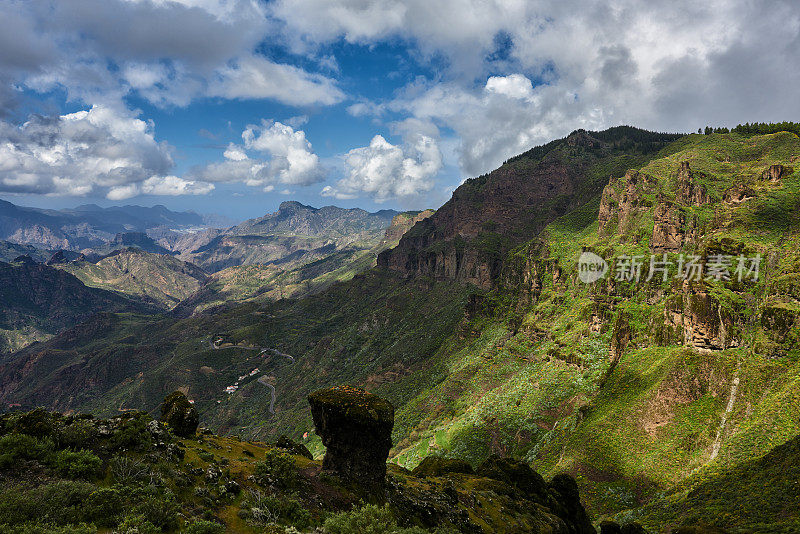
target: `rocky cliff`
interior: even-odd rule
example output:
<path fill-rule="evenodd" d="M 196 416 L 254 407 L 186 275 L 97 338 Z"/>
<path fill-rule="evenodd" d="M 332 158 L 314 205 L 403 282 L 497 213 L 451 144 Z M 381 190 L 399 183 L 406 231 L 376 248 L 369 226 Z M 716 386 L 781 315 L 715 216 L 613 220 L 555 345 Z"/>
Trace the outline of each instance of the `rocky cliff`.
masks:
<path fill-rule="evenodd" d="M 459 280 L 487 288 L 492 287 L 501 271 L 501 258 L 513 247 L 536 236 L 549 222 L 587 202 L 600 193 L 608 178 L 608 173 L 622 173 L 633 161 L 642 162 L 675 139 L 674 135 L 662 135 L 624 127 L 598 132 L 576 131 L 563 139 L 532 150 L 507 162 L 492 173 L 468 180 L 455 190 L 451 199 L 432 216 L 416 224 L 401 240 L 397 247 L 380 255 L 377 264 L 406 276 L 419 275 Z M 635 141 L 643 136 L 650 140 L 649 144 L 638 146 Z"/>

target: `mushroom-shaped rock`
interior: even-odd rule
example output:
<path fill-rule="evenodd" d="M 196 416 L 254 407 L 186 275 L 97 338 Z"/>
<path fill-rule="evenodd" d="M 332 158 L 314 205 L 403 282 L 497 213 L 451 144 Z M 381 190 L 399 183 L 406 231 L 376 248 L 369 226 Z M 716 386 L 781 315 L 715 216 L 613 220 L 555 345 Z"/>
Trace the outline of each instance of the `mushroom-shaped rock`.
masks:
<path fill-rule="evenodd" d="M 160 407 L 161 415 L 160 420 L 167 424 L 175 434 L 181 437 L 190 437 L 194 435 L 198 426 L 199 418 L 197 411 L 189 401 L 185 394 L 179 391 L 176 391 L 166 397 Z"/>
<path fill-rule="evenodd" d="M 368 483 L 383 482 L 386 472 L 386 461 L 392 445 L 391 436 L 394 420 L 394 407 L 390 402 L 361 389 L 347 386 L 338 386 L 313 393 L 308 397 L 316 430 L 327 450 L 323 461 L 323 468 L 334 471 L 344 477 Z"/>

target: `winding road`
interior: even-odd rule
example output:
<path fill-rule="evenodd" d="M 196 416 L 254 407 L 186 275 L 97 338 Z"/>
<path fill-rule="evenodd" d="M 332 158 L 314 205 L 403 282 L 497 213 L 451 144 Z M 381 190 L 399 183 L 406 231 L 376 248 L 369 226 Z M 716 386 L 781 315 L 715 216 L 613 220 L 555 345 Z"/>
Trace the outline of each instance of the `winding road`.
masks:
<path fill-rule="evenodd" d="M 218 350 L 226 348 L 237 348 L 245 350 L 258 350 L 260 355 L 266 354 L 268 352 L 278 356 L 287 358 L 291 363 L 295 363 L 295 359 L 290 355 L 273 348 L 255 347 L 250 347 L 233 344 L 226 346 L 220 346 L 219 343 L 220 340 L 208 342 L 213 350 Z M 269 408 L 269 412 L 274 415 L 275 414 L 274 407 L 276 399 L 276 391 L 274 385 L 269 383 L 267 375 L 263 375 L 257 379 L 258 383 L 269 388 L 270 389 L 271 397 Z M 238 385 L 238 380 L 236 384 Z"/>
<path fill-rule="evenodd" d="M 274 386 L 268 382 L 268 378 L 265 374 L 257 380 L 258 383 L 270 388 L 271 395 L 271 399 L 270 403 L 269 410 L 271 414 L 275 414 L 274 407 L 275 400 L 276 398 L 276 394 Z"/>

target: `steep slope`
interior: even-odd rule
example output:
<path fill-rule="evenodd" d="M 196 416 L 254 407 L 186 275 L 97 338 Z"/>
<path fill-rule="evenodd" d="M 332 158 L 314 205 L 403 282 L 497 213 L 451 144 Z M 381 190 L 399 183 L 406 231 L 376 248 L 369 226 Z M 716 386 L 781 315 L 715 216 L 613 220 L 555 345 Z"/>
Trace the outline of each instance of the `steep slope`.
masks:
<path fill-rule="evenodd" d="M 799 431 L 800 367 L 798 363 L 796 284 L 800 230 L 797 208 L 800 174 L 793 171 L 800 156 L 800 139 L 792 133 L 758 136 L 725 135 L 691 136 L 677 142 L 670 155 L 611 179 L 601 198 L 549 224 L 539 237 L 508 255 L 497 291 L 481 304 L 489 313 L 471 323 L 469 342 L 442 360 L 451 372 L 443 382 L 404 406 L 396 417 L 409 428 L 396 459 L 410 467 L 432 451 L 478 461 L 494 451 L 525 457 L 544 473 L 567 470 L 578 478 L 592 512 L 607 513 L 639 506 L 694 474 L 709 469 L 735 467 L 796 436 Z M 696 282 L 676 278 L 680 252 L 711 264 L 718 255 L 730 256 L 730 280 L 707 279 L 707 271 Z M 609 261 L 609 275 L 589 285 L 579 279 L 578 259 L 584 251 L 592 251 Z M 740 254 L 751 259 L 762 255 L 760 278 L 739 280 L 735 272 Z M 673 269 L 664 281 L 660 272 L 647 282 L 651 253 L 659 261 L 666 250 Z M 637 254 L 642 264 L 641 281 L 614 280 Z M 745 519 L 729 518 L 731 526 Z"/>
<path fill-rule="evenodd" d="M 44 340 L 64 329 L 72 326 L 101 311 L 116 312 L 145 309 L 118 295 L 107 291 L 87 287 L 72 275 L 57 269 L 33 262 L 23 262 L 12 264 L 0 262 L 0 341 L 0 352 L 13 351 L 33 341 Z"/>
<path fill-rule="evenodd" d="M 633 518 L 653 528 L 657 525 L 676 525 L 691 523 L 727 528 L 734 524 L 739 528 L 758 533 L 800 532 L 800 492 L 798 486 L 800 479 L 800 436 L 776 447 L 763 456 L 747 460 L 733 467 L 710 469 L 698 475 L 691 477 L 641 509 L 620 514 L 618 518 L 623 521 L 629 521 Z"/>
<path fill-rule="evenodd" d="M 168 310 L 196 292 L 206 283 L 208 276 L 202 269 L 168 255 L 150 253 L 134 247 L 128 247 L 111 253 L 97 262 L 91 262 L 83 260 L 55 264 L 54 266 L 74 275 L 88 286 L 102 288 L 153 303 Z"/>

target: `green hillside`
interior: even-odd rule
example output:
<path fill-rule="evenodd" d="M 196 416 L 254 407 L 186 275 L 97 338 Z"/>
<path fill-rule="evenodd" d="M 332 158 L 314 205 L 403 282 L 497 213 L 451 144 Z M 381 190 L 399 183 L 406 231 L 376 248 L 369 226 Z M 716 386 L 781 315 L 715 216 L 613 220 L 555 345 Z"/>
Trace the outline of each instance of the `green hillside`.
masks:
<path fill-rule="evenodd" d="M 201 268 L 168 255 L 151 253 L 132 247 L 113 252 L 95 263 L 87 261 L 79 261 L 56 264 L 57 267 L 76 276 L 87 286 L 102 288 L 157 304 L 165 309 L 171 308 L 194 293 L 206 282 L 208 276 Z"/>

